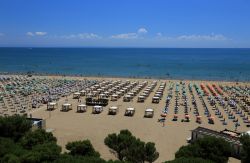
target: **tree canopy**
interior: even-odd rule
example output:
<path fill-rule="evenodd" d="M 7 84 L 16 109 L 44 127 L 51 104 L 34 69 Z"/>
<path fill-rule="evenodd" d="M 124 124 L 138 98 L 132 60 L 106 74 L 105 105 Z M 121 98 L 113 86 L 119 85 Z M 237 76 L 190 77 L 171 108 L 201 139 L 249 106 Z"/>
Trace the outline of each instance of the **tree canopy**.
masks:
<path fill-rule="evenodd" d="M 214 163 L 214 162 L 210 160 L 206 160 L 201 158 L 191 158 L 179 157 L 181 158 L 177 158 L 171 161 L 167 161 L 164 163 Z"/>
<path fill-rule="evenodd" d="M 185 157 L 186 158 L 200 158 L 209 160 L 213 161 L 217 163 L 226 163 L 228 162 L 228 158 L 231 154 L 231 148 L 228 142 L 227 143 L 224 139 L 213 137 L 206 137 L 198 139 L 196 142 L 195 142 L 186 146 L 182 146 L 176 153 L 175 156 L 177 158 Z"/>
<path fill-rule="evenodd" d="M 247 134 L 245 134 L 241 136 L 240 139 L 240 140 L 242 144 L 242 147 L 243 151 L 242 149 L 241 154 L 242 162 L 245 163 L 249 163 L 250 161 L 250 136 Z"/>
<path fill-rule="evenodd" d="M 55 160 L 59 158 L 60 157 L 61 149 L 57 144 L 53 142 L 48 142 L 50 143 L 39 144 L 34 146 L 31 150 L 21 157 L 22 161 L 27 162 L 50 162 Z"/>
<path fill-rule="evenodd" d="M 150 142 L 146 143 L 142 141 L 134 136 L 133 136 L 131 132 L 127 130 L 121 130 L 119 134 L 110 134 L 106 137 L 104 141 L 107 146 L 115 152 L 118 159 L 122 161 L 126 161 L 138 163 L 142 163 L 146 161 L 148 162 L 152 162 L 156 160 L 159 156 L 159 154 L 156 149 L 154 143 Z"/>
<path fill-rule="evenodd" d="M 28 131 L 20 140 L 21 145 L 26 149 L 33 149 L 31 148 L 37 145 L 51 142 L 52 142 L 56 143 L 57 139 L 54 137 L 52 133 L 49 133 L 42 129 L 38 129 L 34 131 Z"/>
<path fill-rule="evenodd" d="M 7 137 L 13 139 L 14 141 L 18 141 L 25 133 L 31 129 L 32 125 L 31 121 L 26 119 L 24 116 L 14 115 L 16 116 L 2 117 L 0 115 L 0 137 Z"/>
<path fill-rule="evenodd" d="M 53 162 L 56 163 L 67 163 L 71 162 L 72 163 L 105 163 L 106 161 L 98 157 L 89 157 L 77 155 L 72 156 L 74 155 L 64 154 L 62 154 L 58 159 Z"/>
<path fill-rule="evenodd" d="M 95 150 L 92 145 L 90 141 L 88 140 L 84 140 L 82 141 L 69 142 L 66 146 L 66 149 L 69 150 L 71 155 L 89 156 L 96 157 L 100 157 L 100 156 L 99 152 L 95 151 Z"/>
<path fill-rule="evenodd" d="M 25 151 L 19 144 L 14 142 L 12 139 L 8 138 L 6 138 L 0 137 L 0 160 L 6 155 L 11 154 L 16 156 L 20 156 L 26 153 L 26 149 Z"/>

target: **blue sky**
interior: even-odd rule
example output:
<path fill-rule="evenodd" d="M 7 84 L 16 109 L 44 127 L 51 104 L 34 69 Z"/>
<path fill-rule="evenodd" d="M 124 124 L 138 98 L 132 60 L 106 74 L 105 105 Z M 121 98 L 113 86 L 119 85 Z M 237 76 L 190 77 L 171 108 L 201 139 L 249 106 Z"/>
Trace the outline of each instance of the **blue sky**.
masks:
<path fill-rule="evenodd" d="M 209 47 L 250 48 L 250 0 L 0 0 L 0 46 L 51 47 L 71 46 L 90 47 Z"/>

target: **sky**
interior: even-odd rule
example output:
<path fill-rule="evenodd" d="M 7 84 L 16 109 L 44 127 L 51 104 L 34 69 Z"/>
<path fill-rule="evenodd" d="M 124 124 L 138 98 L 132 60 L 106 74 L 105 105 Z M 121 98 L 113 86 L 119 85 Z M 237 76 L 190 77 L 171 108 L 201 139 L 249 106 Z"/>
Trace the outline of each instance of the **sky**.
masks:
<path fill-rule="evenodd" d="M 0 47 L 153 47 L 182 48 L 250 48 L 250 0 L 0 0 Z"/>

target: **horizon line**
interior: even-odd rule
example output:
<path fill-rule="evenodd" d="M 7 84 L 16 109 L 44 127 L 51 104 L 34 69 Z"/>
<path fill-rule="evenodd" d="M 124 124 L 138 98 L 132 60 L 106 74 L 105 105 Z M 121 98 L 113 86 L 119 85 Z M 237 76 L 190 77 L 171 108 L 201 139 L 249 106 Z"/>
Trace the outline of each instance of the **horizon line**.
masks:
<path fill-rule="evenodd" d="M 105 48 L 109 49 L 113 48 L 113 49 L 117 48 L 118 49 L 124 48 L 135 49 L 167 49 L 250 49 L 250 47 L 155 47 L 137 46 L 0 46 L 0 48 L 87 48 L 91 49 L 92 48 L 96 48 L 105 49 Z"/>

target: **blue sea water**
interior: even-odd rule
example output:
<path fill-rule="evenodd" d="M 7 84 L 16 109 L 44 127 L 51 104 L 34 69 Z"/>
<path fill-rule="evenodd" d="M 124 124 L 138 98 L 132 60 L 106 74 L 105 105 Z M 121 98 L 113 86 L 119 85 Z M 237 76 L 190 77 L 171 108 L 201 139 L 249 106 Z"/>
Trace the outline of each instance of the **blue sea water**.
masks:
<path fill-rule="evenodd" d="M 0 72 L 19 73 L 23 73 L 32 71 L 36 73 L 62 74 L 69 75 L 100 76 L 138 77 L 162 78 L 175 79 L 190 79 L 213 80 L 246 81 L 250 81 L 250 49 L 194 49 L 156 48 L 0 48 Z"/>

